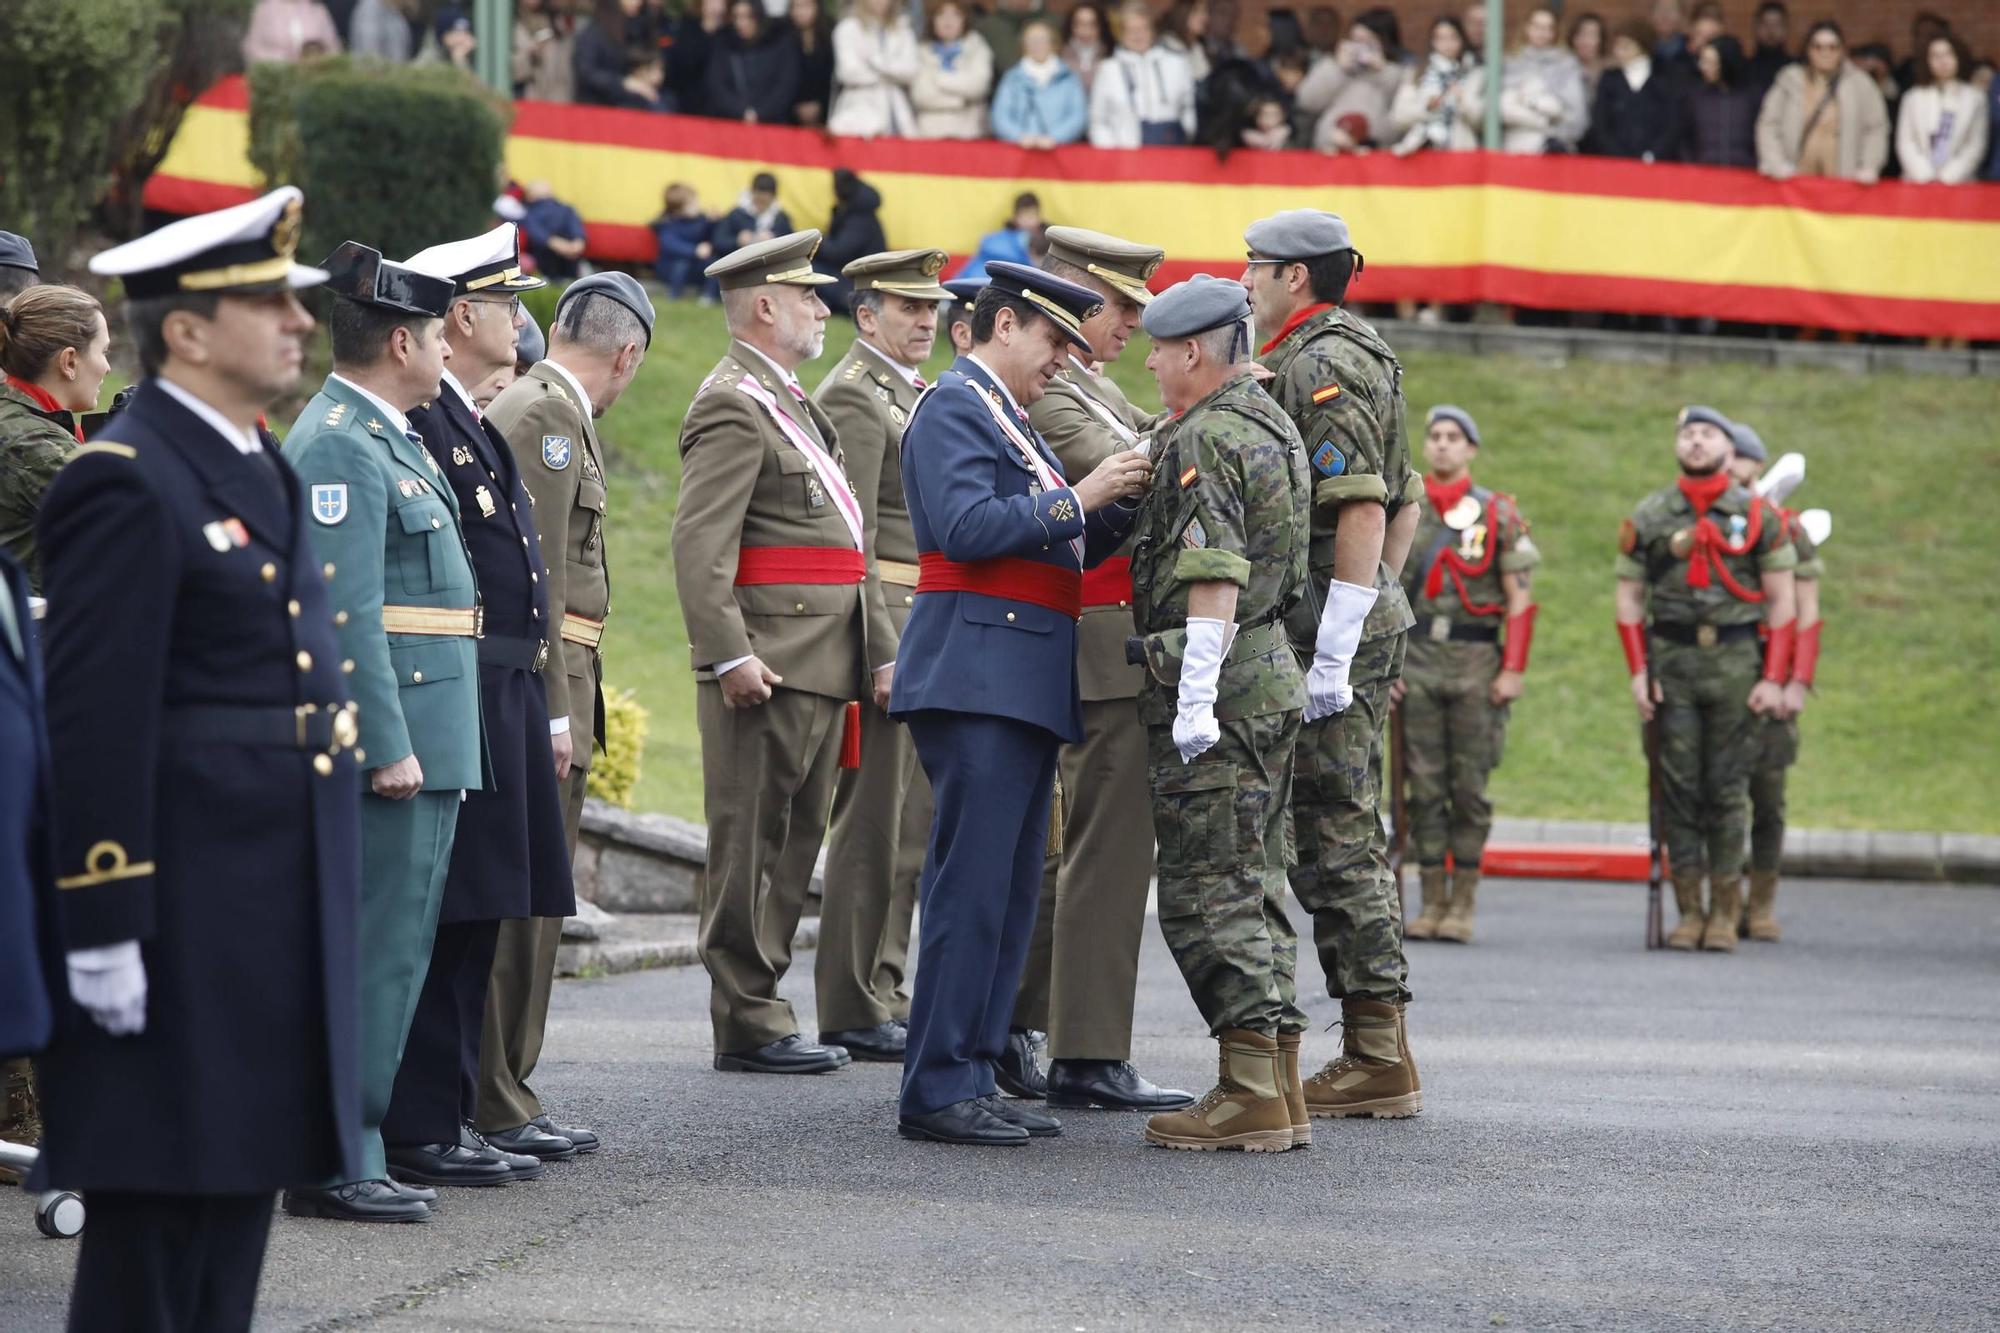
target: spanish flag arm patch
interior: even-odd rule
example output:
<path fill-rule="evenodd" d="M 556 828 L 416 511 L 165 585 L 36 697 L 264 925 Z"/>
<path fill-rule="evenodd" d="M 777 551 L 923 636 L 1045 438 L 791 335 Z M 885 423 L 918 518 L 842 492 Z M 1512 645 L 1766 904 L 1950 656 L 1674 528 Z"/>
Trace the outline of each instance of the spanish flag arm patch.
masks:
<path fill-rule="evenodd" d="M 1191 485 L 1195 480 L 1198 474 L 1197 467 L 1190 465 L 1179 475 L 1179 486 L 1184 489 Z"/>
<path fill-rule="evenodd" d="M 1336 384 L 1330 383 L 1312 391 L 1311 400 L 1313 404 L 1318 405 L 1328 402 L 1340 396 L 1343 390 Z"/>

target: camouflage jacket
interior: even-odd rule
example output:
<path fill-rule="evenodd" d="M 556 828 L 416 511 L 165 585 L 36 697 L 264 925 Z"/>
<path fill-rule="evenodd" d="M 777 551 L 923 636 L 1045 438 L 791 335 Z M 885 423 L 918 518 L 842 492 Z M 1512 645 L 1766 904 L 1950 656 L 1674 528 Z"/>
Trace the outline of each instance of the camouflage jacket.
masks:
<path fill-rule="evenodd" d="M 68 413 L 49 413 L 10 385 L 0 382 L 0 547 L 21 564 L 28 576 L 32 593 L 42 593 L 40 560 L 35 541 L 35 523 L 44 493 L 62 466 L 78 448 Z"/>
<path fill-rule="evenodd" d="M 1170 722 L 1175 712 L 1191 582 L 1228 581 L 1238 586 L 1237 632 L 1221 672 L 1215 714 L 1222 721 L 1304 708 L 1304 673 L 1283 629 L 1284 613 L 1303 593 L 1309 532 L 1310 479 L 1302 440 L 1284 412 L 1247 374 L 1229 381 L 1155 432 L 1155 476 L 1138 515 L 1132 561 L 1135 621 L 1145 641 L 1149 678 L 1140 698 L 1141 719 L 1152 726 Z"/>
<path fill-rule="evenodd" d="M 1644 498 L 1621 527 L 1614 571 L 1617 578 L 1648 584 L 1651 619 L 1657 623 L 1727 626 L 1760 622 L 1764 616 L 1759 582 L 1763 573 L 1794 570 L 1800 560 L 1780 510 L 1756 497 L 1745 487 L 1732 484 L 1708 510 L 1726 544 L 1719 557 L 1721 569 L 1712 571 L 1705 587 L 1689 580 L 1696 576 L 1690 558 L 1696 516 L 1692 505 L 1677 486 L 1666 487 Z"/>
<path fill-rule="evenodd" d="M 1506 598 L 1500 575 L 1530 570 L 1540 562 L 1540 553 L 1531 540 L 1529 526 L 1513 497 L 1474 485 L 1448 513 L 1438 515 L 1427 502 L 1401 579 L 1414 615 L 1449 620 L 1504 616 Z"/>
<path fill-rule="evenodd" d="M 1399 364 L 1390 348 L 1368 324 L 1343 309 L 1333 306 L 1304 321 L 1260 358 L 1273 375 L 1265 387 L 1297 427 L 1307 450 L 1313 484 L 1310 557 L 1311 589 L 1291 614 L 1293 640 L 1309 652 L 1317 636 L 1318 614 L 1333 572 L 1335 535 L 1339 505 L 1354 500 L 1380 500 L 1390 517 L 1421 494 L 1420 480 L 1411 469 Z M 1414 622 L 1400 583 L 1381 565 L 1375 583 L 1379 596 L 1363 626 L 1363 642 L 1406 631 Z"/>
<path fill-rule="evenodd" d="M 1813 540 L 1799 523 L 1798 511 L 1786 509 L 1781 511 L 1786 523 L 1798 561 L 1794 571 L 1795 578 L 1799 580 L 1817 580 L 1823 577 L 1825 570 L 1824 563 Z"/>

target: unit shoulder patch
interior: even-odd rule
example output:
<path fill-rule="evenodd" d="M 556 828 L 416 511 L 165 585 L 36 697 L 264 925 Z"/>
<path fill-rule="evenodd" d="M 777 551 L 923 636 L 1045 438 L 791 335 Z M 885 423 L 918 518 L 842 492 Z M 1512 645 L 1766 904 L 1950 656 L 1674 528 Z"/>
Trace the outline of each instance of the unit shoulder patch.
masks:
<path fill-rule="evenodd" d="M 1181 544 L 1192 549 L 1206 548 L 1206 535 L 1205 530 L 1198 517 L 1192 515 L 1181 533 Z"/>
<path fill-rule="evenodd" d="M 314 484 L 311 494 L 311 507 L 314 518 L 323 525 L 336 525 L 343 521 L 348 513 L 348 485 L 344 483 Z"/>
<path fill-rule="evenodd" d="M 1339 448 L 1330 440 L 1323 440 L 1312 453 L 1312 463 L 1316 470 L 1326 477 L 1338 477 L 1346 471 L 1346 460 Z"/>
<path fill-rule="evenodd" d="M 1180 488 L 1185 489 L 1194 483 L 1198 475 L 1197 466 L 1191 465 L 1180 474 L 1178 481 Z"/>
<path fill-rule="evenodd" d="M 542 439 L 542 455 L 544 463 L 549 469 L 558 471 L 565 470 L 570 464 L 574 451 L 571 437 L 562 435 L 545 435 Z"/>

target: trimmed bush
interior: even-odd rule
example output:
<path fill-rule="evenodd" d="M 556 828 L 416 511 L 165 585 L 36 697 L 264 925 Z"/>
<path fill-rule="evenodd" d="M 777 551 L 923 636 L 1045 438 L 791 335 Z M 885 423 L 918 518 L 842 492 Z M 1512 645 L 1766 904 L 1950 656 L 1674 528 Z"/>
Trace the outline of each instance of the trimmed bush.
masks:
<path fill-rule="evenodd" d="M 640 776 L 642 761 L 650 725 L 650 714 L 631 690 L 615 691 L 605 690 L 606 744 L 604 751 L 593 759 L 587 780 L 587 793 L 622 808 L 631 808 Z"/>

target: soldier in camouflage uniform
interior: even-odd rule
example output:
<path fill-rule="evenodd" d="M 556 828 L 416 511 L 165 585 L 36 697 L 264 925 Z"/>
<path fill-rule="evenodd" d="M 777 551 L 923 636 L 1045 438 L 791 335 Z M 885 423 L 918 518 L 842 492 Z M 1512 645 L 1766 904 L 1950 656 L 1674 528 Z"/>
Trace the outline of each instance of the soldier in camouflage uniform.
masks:
<path fill-rule="evenodd" d="M 1798 562 L 1794 572 L 1798 627 L 1790 679 L 1785 688 L 1785 717 L 1765 716 L 1756 720 L 1756 753 L 1750 783 L 1750 884 L 1739 934 L 1761 941 L 1776 942 L 1782 935 L 1774 914 L 1786 825 L 1786 786 L 1788 769 L 1796 762 L 1799 748 L 1798 716 L 1803 712 L 1814 678 L 1819 652 L 1821 618 L 1820 597 L 1824 567 L 1817 546 L 1793 510 L 1781 509 Z M 1739 485 L 1753 488 L 1765 469 L 1768 454 L 1756 430 L 1738 421 L 1731 435 L 1736 457 L 1730 468 Z"/>
<path fill-rule="evenodd" d="M 1747 801 L 1759 717 L 1785 718 L 1785 684 L 1790 681 L 1796 632 L 1793 570 L 1798 560 L 1781 513 L 1732 479 L 1727 468 L 1733 454 L 1729 421 L 1713 409 L 1695 406 L 1682 410 L 1676 440 L 1680 481 L 1643 499 L 1621 528 L 1615 571 L 1618 628 L 1641 720 L 1658 719 L 1664 834 L 1680 919 L 1667 944 L 1673 948 L 1733 951 L 1737 940 Z M 1759 624 L 1769 628 L 1764 651 L 1759 653 Z M 1708 878 L 1709 902 L 1703 910 L 1703 873 Z"/>
<path fill-rule="evenodd" d="M 1304 1085 L 1312 1115 L 1404 1117 L 1422 1110 L 1421 1086 L 1405 1035 L 1402 1009 L 1409 999 L 1399 903 L 1380 814 L 1382 738 L 1392 684 L 1401 674 L 1411 614 L 1397 575 L 1415 532 L 1420 484 L 1409 463 L 1398 362 L 1375 330 L 1340 307 L 1350 278 L 1363 266 L 1343 222 L 1332 214 L 1296 209 L 1255 223 L 1244 234 L 1249 253 L 1242 283 L 1250 293 L 1270 393 L 1297 427 L 1306 447 L 1314 490 L 1307 594 L 1287 617 L 1293 643 L 1311 657 L 1306 714 L 1297 751 L 1293 803 L 1298 855 L 1290 887 L 1314 918 L 1315 940 L 1330 994 L 1342 1001 L 1343 1052 Z M 1284 1038 L 1295 1046 L 1304 1022 Z"/>
<path fill-rule="evenodd" d="M 1402 715 L 1411 841 L 1422 888 L 1422 912 L 1405 926 L 1407 938 L 1469 942 L 1484 847 L 1493 821 L 1486 780 L 1500 761 L 1511 702 L 1521 696 L 1536 608 L 1529 589 L 1530 573 L 1540 558 L 1514 498 L 1474 485 L 1468 465 L 1481 446 L 1477 425 L 1468 412 L 1443 404 L 1429 411 L 1425 447 L 1425 501 L 1414 547 L 1419 558 L 1404 570 L 1403 583 L 1416 620 L 1409 642 L 1404 678 L 1391 689 Z"/>
<path fill-rule="evenodd" d="M 1147 361 L 1175 418 L 1155 436 L 1155 478 L 1140 512 L 1132 566 L 1134 609 L 1147 671 L 1137 705 L 1144 724 L 1158 858 L 1160 927 L 1221 1050 L 1218 1085 L 1192 1107 L 1151 1117 L 1147 1139 L 1172 1149 L 1282 1151 L 1311 1140 L 1296 1063 L 1277 1043 L 1280 1031 L 1301 1031 L 1307 1020 L 1295 1001 L 1296 941 L 1284 909 L 1292 761 L 1305 699 L 1303 672 L 1286 636 L 1283 614 L 1303 591 L 1310 487 L 1302 442 L 1286 416 L 1248 374 L 1247 303 L 1241 285 L 1203 275 L 1169 289 L 1149 306 L 1143 322 L 1155 345 Z"/>

